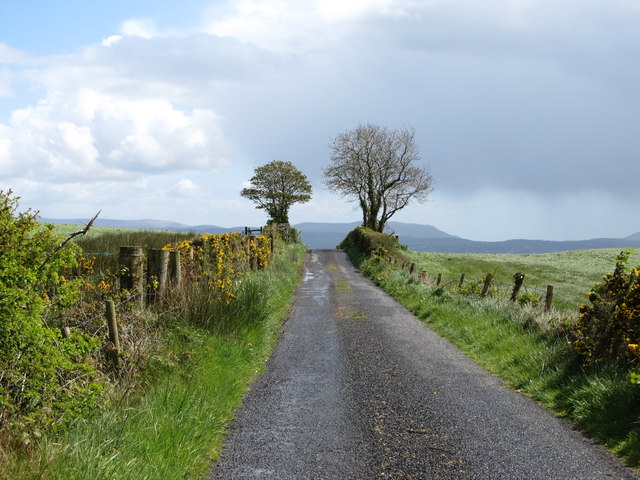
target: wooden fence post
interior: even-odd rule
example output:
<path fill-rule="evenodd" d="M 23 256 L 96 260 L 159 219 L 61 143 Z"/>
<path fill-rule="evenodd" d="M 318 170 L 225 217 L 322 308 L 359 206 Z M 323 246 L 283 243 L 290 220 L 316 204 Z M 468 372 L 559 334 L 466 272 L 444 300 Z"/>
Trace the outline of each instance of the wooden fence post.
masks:
<path fill-rule="evenodd" d="M 436 286 L 440 286 L 440 285 L 442 281 L 442 274 L 440 273 L 437 275 Z"/>
<path fill-rule="evenodd" d="M 256 242 L 256 237 L 253 235 L 247 235 L 247 245 L 249 257 L 249 265 L 251 270 L 258 270 L 257 254 L 257 250 L 258 246 Z M 255 247 L 251 248 L 251 243 L 252 241 Z"/>
<path fill-rule="evenodd" d="M 250 240 L 249 236 L 245 233 L 242 240 L 245 254 L 246 262 L 246 263 L 249 268 L 251 263 L 250 258 L 250 253 L 251 255 L 250 248 Z"/>
<path fill-rule="evenodd" d="M 148 304 L 153 304 L 163 295 L 166 289 L 168 268 L 169 251 L 160 249 L 149 249 L 147 253 L 147 280 L 148 284 L 147 301 Z"/>
<path fill-rule="evenodd" d="M 129 291 L 132 294 L 138 294 L 138 296 L 133 303 L 141 309 L 144 302 L 142 294 L 143 292 L 143 266 L 142 261 L 143 255 L 143 251 L 142 247 L 134 246 L 120 247 L 119 252 L 119 269 L 120 289 Z"/>
<path fill-rule="evenodd" d="M 482 289 L 481 297 L 486 297 L 490 288 L 493 277 L 494 276 L 490 273 L 486 275 L 484 282 L 483 291 Z"/>
<path fill-rule="evenodd" d="M 465 274 L 463 272 L 460 277 L 459 284 L 459 288 L 462 288 L 465 278 Z"/>
<path fill-rule="evenodd" d="M 525 275 L 524 273 L 516 272 L 514 275 L 514 286 L 510 300 L 511 301 L 515 302 L 518 294 L 521 288 L 524 281 Z"/>
<path fill-rule="evenodd" d="M 554 290 L 554 286 L 552 285 L 548 285 L 547 287 L 545 303 L 545 311 L 549 311 L 551 309 L 552 305 Z"/>
<path fill-rule="evenodd" d="M 120 348 L 115 305 L 113 300 L 106 300 L 106 314 L 109 337 L 111 345 L 107 352 L 114 367 L 119 368 L 119 356 Z"/>
<path fill-rule="evenodd" d="M 412 274 L 413 274 L 413 273 L 415 269 L 415 265 L 416 267 L 415 263 L 411 263 L 409 269 L 409 273 Z"/>
<path fill-rule="evenodd" d="M 173 288 L 179 287 L 181 283 L 181 255 L 179 251 L 170 251 L 169 256 L 169 277 L 170 283 Z"/>

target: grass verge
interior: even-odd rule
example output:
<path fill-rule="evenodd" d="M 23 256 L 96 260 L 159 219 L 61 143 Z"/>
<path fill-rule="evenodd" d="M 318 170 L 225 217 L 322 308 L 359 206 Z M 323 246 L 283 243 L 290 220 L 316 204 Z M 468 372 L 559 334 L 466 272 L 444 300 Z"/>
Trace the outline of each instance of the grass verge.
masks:
<path fill-rule="evenodd" d="M 522 308 L 510 302 L 454 294 L 443 288 L 436 288 L 422 284 L 406 272 L 394 269 L 389 263 L 360 255 L 355 249 L 349 251 L 353 263 L 366 275 L 383 288 L 419 318 L 486 369 L 502 378 L 508 386 L 529 396 L 580 427 L 588 435 L 605 445 L 633 467 L 640 468 L 640 388 L 627 380 L 627 372 L 612 364 L 603 364 L 590 368 L 583 367 L 580 360 L 568 346 L 566 331 L 552 316 L 541 313 L 539 309 Z"/>
<path fill-rule="evenodd" d="M 208 297 L 199 295 L 187 298 L 190 306 L 173 310 L 173 318 L 163 318 L 168 324 L 162 351 L 152 358 L 141 390 L 133 392 L 114 392 L 111 407 L 74 424 L 58 436 L 42 439 L 28 454 L 16 455 L 4 468 L 3 477 L 14 479 L 150 479 L 203 478 L 219 454 L 225 430 L 248 388 L 251 381 L 262 369 L 276 341 L 279 328 L 288 311 L 294 289 L 298 282 L 306 248 L 300 244 L 286 246 L 278 255 L 269 270 L 247 274 L 238 292 L 252 292 L 245 298 L 240 294 L 227 310 L 219 307 L 207 308 Z M 221 326 L 212 325 L 213 315 L 222 320 Z M 231 328 L 228 321 L 231 316 L 235 316 L 235 328 Z M 193 308 L 192 302 L 202 301 L 200 308 Z"/>

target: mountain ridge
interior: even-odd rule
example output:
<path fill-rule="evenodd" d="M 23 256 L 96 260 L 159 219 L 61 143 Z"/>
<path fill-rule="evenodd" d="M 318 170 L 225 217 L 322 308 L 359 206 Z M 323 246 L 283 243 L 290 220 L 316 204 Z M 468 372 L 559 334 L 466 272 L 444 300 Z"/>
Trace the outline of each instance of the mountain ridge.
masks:
<path fill-rule="evenodd" d="M 390 233 L 398 236 L 400 243 L 406 245 L 409 249 L 420 252 L 460 253 L 514 253 L 518 254 L 549 253 L 561 251 L 609 248 L 640 248 L 640 231 L 625 238 L 597 238 L 585 240 L 569 240 L 565 241 L 514 239 L 499 241 L 475 241 L 449 234 L 431 225 L 390 221 L 388 225 Z M 300 233 L 301 239 L 311 249 L 335 248 L 349 232 L 362 223 L 357 222 L 337 223 L 303 222 L 293 225 Z M 180 231 L 198 233 L 210 233 L 217 234 L 244 231 L 244 226 L 227 228 L 214 225 L 199 225 L 191 226 L 177 222 L 149 219 L 131 220 L 99 219 L 94 224 L 98 226 Z M 41 223 L 61 223 L 85 225 L 90 219 L 59 219 L 39 218 Z"/>

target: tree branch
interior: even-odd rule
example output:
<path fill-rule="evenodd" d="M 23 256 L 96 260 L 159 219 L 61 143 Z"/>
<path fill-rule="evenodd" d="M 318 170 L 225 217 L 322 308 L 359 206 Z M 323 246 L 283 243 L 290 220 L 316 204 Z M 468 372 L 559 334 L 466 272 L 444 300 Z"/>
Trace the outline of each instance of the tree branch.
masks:
<path fill-rule="evenodd" d="M 83 229 L 77 231 L 70 234 L 44 261 L 39 268 L 41 271 L 47 263 L 54 257 L 56 253 L 62 249 L 69 241 L 77 236 L 81 235 L 85 235 L 93 225 L 94 222 L 102 211 L 100 210 L 85 226 Z"/>

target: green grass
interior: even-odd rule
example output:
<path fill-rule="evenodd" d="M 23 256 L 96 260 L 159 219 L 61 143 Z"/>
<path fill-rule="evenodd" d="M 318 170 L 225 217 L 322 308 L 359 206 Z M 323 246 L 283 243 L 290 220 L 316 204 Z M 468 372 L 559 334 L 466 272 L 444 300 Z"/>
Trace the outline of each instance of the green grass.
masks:
<path fill-rule="evenodd" d="M 97 237 L 106 233 L 108 234 L 115 233 L 127 233 L 139 231 L 144 231 L 146 230 L 119 227 L 92 226 L 86 234 L 77 238 L 92 238 Z M 52 225 L 54 232 L 65 237 L 69 236 L 71 234 L 84 229 L 86 224 L 73 224 L 51 223 L 47 225 Z"/>
<path fill-rule="evenodd" d="M 508 386 L 531 397 L 577 425 L 586 433 L 618 454 L 632 466 L 640 468 L 640 387 L 627 381 L 625 369 L 612 364 L 601 364 L 587 369 L 568 345 L 567 325 L 552 314 L 545 314 L 538 308 L 522 307 L 504 300 L 462 295 L 448 289 L 424 285 L 406 272 L 394 269 L 387 262 L 378 262 L 359 256 L 357 252 L 349 251 L 353 261 L 362 271 L 396 298 L 418 317 L 482 366 L 503 379 Z M 573 272 L 570 278 L 581 277 L 583 282 L 595 283 L 602 274 L 612 270 L 616 251 L 586 253 L 578 252 L 540 256 L 498 256 L 494 265 L 489 255 L 474 256 L 472 263 L 467 255 L 411 254 L 413 259 L 423 259 L 423 265 L 429 264 L 442 272 L 454 275 L 474 262 L 492 272 L 511 272 L 514 267 L 530 266 L 543 279 L 554 273 L 559 279 L 564 270 Z M 598 258 L 598 266 L 587 268 L 588 258 Z M 579 273 L 582 264 L 589 273 Z M 596 273 L 596 269 L 602 267 L 604 271 Z M 545 266 L 545 259 L 553 264 Z"/>
<path fill-rule="evenodd" d="M 212 313 L 212 309 L 194 310 L 176 307 L 172 316 L 163 318 L 168 323 L 164 349 L 152 358 L 140 390 L 114 395 L 111 408 L 97 412 L 90 418 L 77 422 L 69 429 L 58 436 L 44 439 L 26 456 L 15 460 L 4 475 L 12 479 L 159 479 L 204 478 L 213 461 L 218 457 L 226 428 L 253 378 L 260 372 L 275 343 L 278 330 L 289 309 L 293 291 L 299 279 L 305 252 L 305 246 L 298 244 L 284 247 L 268 270 L 248 274 L 243 280 L 245 290 L 254 293 L 244 298 L 239 290 L 237 301 L 245 306 L 214 310 L 216 317 L 199 318 Z M 239 316 L 234 328 L 223 322 L 218 329 L 214 318 Z M 254 305 L 256 291 L 262 297 L 260 313 Z M 187 302 L 207 302 L 207 297 L 186 297 Z"/>
<path fill-rule="evenodd" d="M 513 285 L 513 274 L 519 271 L 526 275 L 522 292 L 529 291 L 543 298 L 548 284 L 554 285 L 554 306 L 565 313 L 577 312 L 577 307 L 586 301 L 586 294 L 595 284 L 600 282 L 603 275 L 614 270 L 616 257 L 621 251 L 617 249 L 601 249 L 540 254 L 462 254 L 406 252 L 406 256 L 416 264 L 418 270 L 425 270 L 434 278 L 439 273 L 443 273 L 443 282 L 457 284 L 461 274 L 465 273 L 465 282 L 477 281 L 489 272 L 494 275 L 494 283 L 501 286 L 503 292 L 509 292 Z M 640 264 L 640 252 L 635 252 L 630 259 L 630 265 Z"/>

